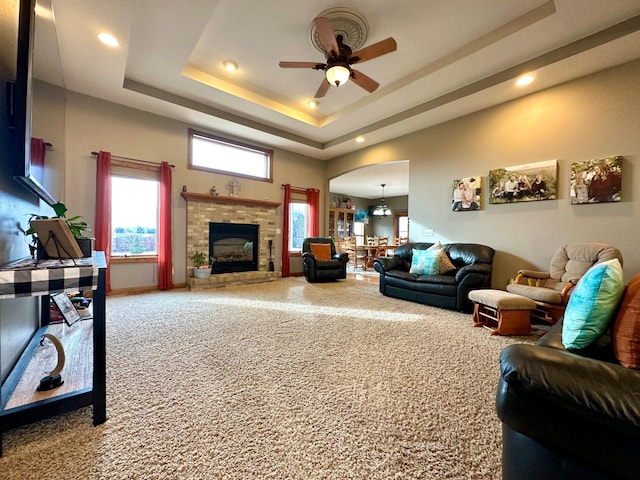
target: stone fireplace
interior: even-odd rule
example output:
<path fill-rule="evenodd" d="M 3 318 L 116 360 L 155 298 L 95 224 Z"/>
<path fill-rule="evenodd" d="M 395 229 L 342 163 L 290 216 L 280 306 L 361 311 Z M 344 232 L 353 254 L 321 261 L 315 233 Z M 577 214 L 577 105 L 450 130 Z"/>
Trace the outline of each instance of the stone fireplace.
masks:
<path fill-rule="evenodd" d="M 280 203 L 217 195 L 182 192 L 181 196 L 186 199 L 187 207 L 186 211 L 187 229 L 186 247 L 187 287 L 192 290 L 217 287 L 233 284 L 258 283 L 273 280 L 280 277 L 280 271 L 269 271 L 270 252 L 269 245 L 274 241 L 276 233 L 277 209 Z M 190 257 L 197 251 L 208 252 L 212 258 L 216 258 L 211 277 L 203 279 L 192 278 Z M 273 261 L 276 266 L 281 262 Z"/>

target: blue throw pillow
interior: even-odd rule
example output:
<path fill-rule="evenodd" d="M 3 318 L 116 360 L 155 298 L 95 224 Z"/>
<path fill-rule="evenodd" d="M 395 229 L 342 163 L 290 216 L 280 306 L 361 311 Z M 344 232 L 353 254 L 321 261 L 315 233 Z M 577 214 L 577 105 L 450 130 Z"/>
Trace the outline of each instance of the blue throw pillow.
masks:
<path fill-rule="evenodd" d="M 564 314 L 562 333 L 562 341 L 566 349 L 582 349 L 590 344 L 603 334 L 615 312 L 624 290 L 624 280 L 621 264 L 616 258 L 593 266 L 580 279 L 572 292 Z"/>
<path fill-rule="evenodd" d="M 439 250 L 425 250 L 413 249 L 412 260 L 410 272 L 419 275 L 431 275 L 438 274 L 440 270 L 441 257 Z"/>

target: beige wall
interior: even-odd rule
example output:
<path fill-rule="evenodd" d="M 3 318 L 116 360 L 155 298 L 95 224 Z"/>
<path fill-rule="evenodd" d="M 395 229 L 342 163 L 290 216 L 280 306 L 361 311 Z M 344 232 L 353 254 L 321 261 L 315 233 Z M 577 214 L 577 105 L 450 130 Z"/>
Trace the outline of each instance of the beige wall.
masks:
<path fill-rule="evenodd" d="M 227 194 L 225 186 L 232 177 L 186 169 L 188 151 L 187 128 L 199 126 L 190 125 L 72 92 L 67 92 L 66 98 L 65 133 L 66 155 L 64 196 L 60 199 L 66 203 L 70 213 L 84 216 L 90 225 L 94 225 L 95 199 L 95 159 L 89 152 L 101 150 L 117 155 L 157 162 L 165 160 L 176 166 L 173 170 L 173 229 L 172 233 L 174 264 L 174 283 L 184 283 L 186 271 L 186 202 L 179 194 L 184 184 L 190 192 L 207 193 L 214 184 L 222 196 Z M 240 197 L 262 200 L 282 201 L 283 196 L 281 184 L 290 183 L 297 186 L 319 188 L 321 192 L 321 203 L 323 207 L 328 202 L 324 162 L 281 150 L 274 150 L 274 182 L 270 183 L 240 179 Z M 152 286 L 157 284 L 157 270 L 154 264 L 112 265 L 111 283 L 113 289 Z M 277 234 L 274 243 L 274 257 L 278 271 L 281 252 L 282 236 Z M 278 229 L 282 224 L 282 206 L 277 209 Z M 324 218 L 325 208 L 321 212 Z"/>
<path fill-rule="evenodd" d="M 640 271 L 640 255 L 636 246 L 640 229 L 640 172 L 638 166 L 640 155 L 640 88 L 640 60 L 511 102 L 328 161 L 327 169 L 328 179 L 367 164 L 404 159 L 410 159 L 409 215 L 410 219 L 410 238 L 414 241 L 473 242 L 490 245 L 497 250 L 493 282 L 494 288 L 502 288 L 519 267 L 547 269 L 550 257 L 557 247 L 565 243 L 599 241 L 610 243 L 623 251 L 625 279 Z M 489 170 L 551 159 L 558 160 L 559 200 L 489 206 L 486 184 L 484 188 L 482 211 L 458 213 L 450 211 L 451 198 L 450 183 L 454 178 L 481 175 L 486 180 Z M 621 203 L 570 206 L 569 181 L 571 163 L 612 155 L 624 155 Z M 434 229 L 434 236 L 425 236 L 425 229 Z"/>
<path fill-rule="evenodd" d="M 635 249 L 640 203 L 638 161 L 640 149 L 640 120 L 638 83 L 640 79 L 640 60 L 456 120 L 325 162 L 280 150 L 275 151 L 274 184 L 241 180 L 240 197 L 282 201 L 281 183 L 321 189 L 322 222 L 321 231 L 326 232 L 328 179 L 361 166 L 386 161 L 410 159 L 409 213 L 411 220 L 411 239 L 421 241 L 458 241 L 484 243 L 497 249 L 493 286 L 501 289 L 519 267 L 546 268 L 551 255 L 559 245 L 572 242 L 605 241 L 621 249 L 625 259 L 626 278 L 640 270 L 640 259 Z M 157 162 L 165 160 L 176 165 L 173 177 L 173 219 L 174 283 L 185 282 L 185 201 L 178 195 L 183 184 L 192 192 L 208 192 L 213 184 L 223 194 L 230 177 L 187 170 L 187 129 L 190 125 L 68 91 L 56 101 L 65 105 L 64 129 L 58 129 L 49 140 L 65 150 L 64 187 L 60 199 L 66 203 L 72 214 L 82 214 L 93 225 L 95 160 L 89 152 L 102 149 L 120 155 Z M 559 200 L 488 206 L 486 184 L 481 211 L 456 213 L 450 210 L 450 181 L 460 176 L 486 176 L 491 169 L 540 161 L 558 159 Z M 569 175 L 571 163 L 611 155 L 624 155 L 622 203 L 571 206 L 569 202 Z M 154 265 L 117 265 L 112 269 L 113 288 L 143 287 L 157 284 Z M 273 258 L 280 259 L 281 241 L 280 235 L 274 244 L 277 249 Z M 278 224 L 281 229 L 282 210 L 278 208 Z M 425 236 L 425 229 L 434 229 L 434 236 Z"/>

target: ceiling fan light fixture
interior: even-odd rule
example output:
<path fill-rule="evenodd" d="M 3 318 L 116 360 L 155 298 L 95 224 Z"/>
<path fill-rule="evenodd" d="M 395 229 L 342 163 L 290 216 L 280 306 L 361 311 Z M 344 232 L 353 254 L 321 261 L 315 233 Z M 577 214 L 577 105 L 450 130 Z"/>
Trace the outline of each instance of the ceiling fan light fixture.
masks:
<path fill-rule="evenodd" d="M 326 70 L 326 78 L 329 83 L 337 87 L 344 84 L 348 82 L 351 73 L 349 69 L 345 66 L 341 65 L 334 65 Z"/>

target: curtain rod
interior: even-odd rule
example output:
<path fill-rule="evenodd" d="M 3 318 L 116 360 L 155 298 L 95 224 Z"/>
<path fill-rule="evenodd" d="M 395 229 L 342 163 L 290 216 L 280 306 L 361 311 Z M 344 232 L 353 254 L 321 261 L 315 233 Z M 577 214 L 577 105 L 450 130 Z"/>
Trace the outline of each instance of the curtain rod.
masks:
<path fill-rule="evenodd" d="M 156 162 L 144 160 L 133 158 L 115 155 L 110 155 L 115 158 L 132 161 L 137 162 L 150 164 L 154 165 L 158 165 L 159 163 L 160 162 Z M 92 150 L 91 155 L 96 156 L 100 153 Z M 175 165 L 172 164 L 168 165 L 172 168 L 175 168 Z"/>
<path fill-rule="evenodd" d="M 50 148 L 52 147 L 52 144 L 49 142 L 44 142 L 45 147 Z"/>
<path fill-rule="evenodd" d="M 291 185 L 290 188 L 296 190 L 298 190 L 306 192 L 310 187 L 300 187 Z M 281 184 L 282 189 L 283 188 L 287 185 L 284 184 Z"/>

